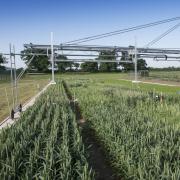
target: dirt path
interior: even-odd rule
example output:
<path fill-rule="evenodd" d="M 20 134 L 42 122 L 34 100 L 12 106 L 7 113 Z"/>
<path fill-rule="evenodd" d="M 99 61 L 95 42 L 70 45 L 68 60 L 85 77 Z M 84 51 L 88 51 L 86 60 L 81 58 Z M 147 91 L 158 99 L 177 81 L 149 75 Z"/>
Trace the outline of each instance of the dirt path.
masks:
<path fill-rule="evenodd" d="M 160 79 L 152 79 L 142 78 L 139 80 L 145 83 L 149 83 L 162 85 L 169 86 L 180 86 L 180 82 L 173 81 L 169 81 Z"/>
<path fill-rule="evenodd" d="M 76 116 L 76 119 L 78 124 L 82 129 L 82 139 L 86 149 L 89 156 L 88 159 L 87 157 L 90 166 L 93 170 L 95 173 L 95 179 L 98 180 L 119 180 L 123 178 L 121 178 L 116 176 L 115 173 L 109 163 L 108 163 L 106 155 L 103 149 L 104 149 L 100 144 L 97 139 L 94 131 L 88 124 L 83 117 L 78 103 L 74 101 L 70 91 L 69 90 L 65 82 L 63 82 L 63 85 L 67 96 L 70 102 L 70 105 Z"/>
<path fill-rule="evenodd" d="M 104 151 L 100 144 L 95 137 L 95 134 L 93 130 L 88 127 L 84 127 L 82 130 L 83 143 L 85 144 L 85 147 L 89 147 L 88 152 L 89 155 L 88 160 L 89 164 L 95 172 L 95 178 L 98 180 L 117 180 L 121 178 L 116 177 L 115 173 L 112 168 L 108 162 Z"/>
<path fill-rule="evenodd" d="M 140 79 L 139 80 L 140 83 L 149 84 L 153 84 L 165 86 L 170 86 L 175 87 L 180 86 L 180 83 L 178 82 L 171 82 L 169 81 L 157 80 L 158 79 L 154 80 Z M 127 81 L 131 81 L 132 83 L 132 80 L 125 79 L 121 79 L 119 80 Z"/>

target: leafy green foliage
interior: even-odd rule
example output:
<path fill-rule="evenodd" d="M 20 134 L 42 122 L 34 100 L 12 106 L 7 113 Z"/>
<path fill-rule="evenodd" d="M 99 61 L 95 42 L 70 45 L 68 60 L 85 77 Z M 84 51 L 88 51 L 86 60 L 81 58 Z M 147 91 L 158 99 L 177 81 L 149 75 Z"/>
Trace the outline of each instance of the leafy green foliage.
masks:
<path fill-rule="evenodd" d="M 113 62 L 103 62 L 105 63 L 100 63 L 100 65 L 99 70 L 104 72 L 115 71 L 117 68 L 117 63 Z M 99 57 L 96 59 L 105 60 L 115 60 L 116 53 L 114 52 L 116 51 L 102 51 L 99 53 Z"/>
<path fill-rule="evenodd" d="M 137 67 L 138 71 L 143 70 L 147 70 L 148 68 L 147 69 L 147 64 L 145 60 L 143 59 L 138 59 L 137 62 Z M 134 69 L 134 63 L 129 63 L 121 62 L 120 64 L 123 68 L 125 71 L 133 71 Z"/>
<path fill-rule="evenodd" d="M 143 59 L 138 59 L 137 62 L 137 69 L 140 70 L 147 70 L 148 68 L 147 69 L 147 64 L 145 60 Z"/>
<path fill-rule="evenodd" d="M 6 63 L 6 58 L 0 54 L 0 70 L 5 70 L 5 67 L 2 65 Z"/>
<path fill-rule="evenodd" d="M 71 71 L 73 65 L 75 64 L 72 62 L 56 62 L 58 69 L 59 72 L 65 72 L 68 67 Z M 58 60 L 67 60 L 67 57 L 63 55 L 59 55 L 55 58 Z"/>
<path fill-rule="evenodd" d="M 48 70 L 48 68 L 50 64 L 48 57 L 46 55 L 44 56 L 35 56 L 31 63 L 30 64 L 28 68 L 28 70 L 35 70 L 39 72 L 47 72 Z M 23 51 L 21 51 L 21 53 L 26 54 L 33 53 L 46 54 L 47 52 L 43 50 L 38 49 L 36 50 L 30 51 L 32 50 L 26 49 Z M 26 62 L 25 63 L 29 62 L 29 61 L 32 57 L 32 55 L 25 55 L 27 56 L 23 56 L 24 58 L 22 59 Z"/>
<path fill-rule="evenodd" d="M 99 71 L 98 70 L 98 63 L 96 62 L 84 62 L 86 63 L 82 63 L 81 66 L 82 71 L 93 72 Z"/>

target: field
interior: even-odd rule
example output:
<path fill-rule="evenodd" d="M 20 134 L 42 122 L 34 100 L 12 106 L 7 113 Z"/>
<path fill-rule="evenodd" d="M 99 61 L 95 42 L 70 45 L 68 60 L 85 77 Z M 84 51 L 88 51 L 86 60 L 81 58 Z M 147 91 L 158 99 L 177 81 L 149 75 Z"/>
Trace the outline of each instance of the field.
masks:
<path fill-rule="evenodd" d="M 173 93 L 178 94 L 180 90 L 180 84 L 178 84 L 174 86 L 160 85 L 161 84 L 141 83 L 141 82 L 137 84 L 138 83 L 132 83 L 131 79 L 132 80 L 134 80 L 134 79 L 130 78 L 129 74 L 125 73 L 99 73 L 95 74 L 82 74 L 84 75 L 78 74 L 67 74 L 59 76 L 57 76 L 57 78 L 60 77 L 68 80 L 69 81 L 73 81 L 75 82 L 80 79 L 88 79 L 92 80 L 98 84 L 110 85 L 114 86 L 113 85 L 126 87 L 134 89 L 139 89 L 145 91 L 154 91 L 159 93 L 163 92 L 164 93 Z M 166 85 L 166 81 L 161 81 L 161 83 L 165 83 Z M 156 81 L 156 79 L 152 79 L 154 80 L 155 83 Z"/>
<path fill-rule="evenodd" d="M 129 80 L 133 78 L 129 74 L 125 73 L 110 73 L 88 74 L 88 73 L 81 75 L 83 74 L 74 74 L 70 73 L 70 74 L 66 73 L 68 74 L 57 75 L 57 78 L 62 77 L 66 79 L 74 79 L 74 80 L 83 78 L 87 79 L 88 78 L 95 80 L 95 81 L 100 83 L 104 82 L 104 84 L 121 86 L 140 89 L 144 91 L 153 91 L 161 93 L 179 93 L 180 89 L 178 85 L 174 87 L 172 87 L 150 84 L 146 84 L 140 83 L 137 85 L 138 84 L 134 84 L 130 81 L 125 81 L 125 79 Z M 49 81 L 51 77 L 50 75 L 30 75 L 32 76 L 27 76 L 21 80 L 19 84 L 18 95 L 18 103 L 22 103 L 22 104 L 26 102 L 34 95 L 44 87 Z M 9 81 L 0 81 L 0 122 L 9 115 L 9 110 L 11 109 L 12 103 L 12 95 L 10 83 Z M 154 75 L 154 80 L 156 83 L 155 78 L 161 79 L 166 75 L 171 78 L 173 77 L 175 83 L 176 85 L 180 78 L 179 76 L 180 72 L 160 72 L 156 72 L 152 71 L 151 73 L 150 71 L 150 78 L 151 80 Z M 165 82 L 166 84 L 167 82 L 167 78 Z M 7 97 L 6 94 L 6 90 L 7 92 Z M 163 80 L 161 81 L 163 84 Z"/>
<path fill-rule="evenodd" d="M 156 78 L 167 81 L 175 81 L 180 82 L 180 71 L 150 71 L 149 77 L 153 79 Z"/>
<path fill-rule="evenodd" d="M 165 86 L 153 84 L 147 84 L 141 83 L 137 84 L 123 79 L 127 79 L 127 74 L 112 73 L 110 74 L 105 73 L 103 74 L 62 74 L 56 76 L 57 84 L 50 87 L 38 100 L 33 106 L 23 113 L 19 121 L 10 128 L 2 131 L 0 135 L 0 159 L 1 179 L 83 179 L 145 179 L 149 180 L 160 179 L 175 180 L 180 179 L 180 104 L 179 86 Z M 32 77 L 39 83 L 46 84 L 49 78 L 47 74 L 43 78 L 38 76 Z M 33 89 L 30 82 L 28 87 Z M 31 77 L 26 77 L 25 82 Z"/>
<path fill-rule="evenodd" d="M 170 95 L 164 96 L 165 100 L 160 101 L 156 101 L 155 97 L 153 93 L 125 87 L 100 84 L 99 85 L 92 81 L 90 79 L 88 84 L 86 79 L 75 83 L 69 83 L 70 88 L 74 95 L 78 100 L 82 108 L 83 116 L 87 118 L 90 125 L 95 130 L 97 138 L 99 139 L 105 148 L 113 166 L 115 167 L 120 174 L 127 178 L 138 179 L 180 179 L 180 161 L 178 161 L 180 157 L 179 147 L 180 143 L 179 138 L 179 128 L 180 108 L 179 103 L 180 97 L 175 95 Z"/>
<path fill-rule="evenodd" d="M 70 107 L 68 101 L 63 94 L 63 90 L 61 84 L 53 87 L 49 88 L 48 92 L 42 95 L 35 105 L 23 114 L 20 120 L 11 128 L 1 132 L 0 137 L 0 157 L 1 161 L 0 166 L 0 175 L 1 179 L 71 179 L 72 176 L 75 179 L 90 179 L 92 171 L 88 170 L 88 165 L 85 156 L 84 148 L 82 142 L 75 120 L 75 116 Z"/>
<path fill-rule="evenodd" d="M 28 76 L 21 80 L 18 87 L 18 103 L 22 103 L 23 104 L 28 101 L 31 97 L 38 93 L 48 82 L 49 80 L 49 76 L 45 75 L 41 76 Z M 0 122 L 9 115 L 9 111 L 11 110 L 12 106 L 12 95 L 11 86 L 9 81 L 0 81 Z"/>

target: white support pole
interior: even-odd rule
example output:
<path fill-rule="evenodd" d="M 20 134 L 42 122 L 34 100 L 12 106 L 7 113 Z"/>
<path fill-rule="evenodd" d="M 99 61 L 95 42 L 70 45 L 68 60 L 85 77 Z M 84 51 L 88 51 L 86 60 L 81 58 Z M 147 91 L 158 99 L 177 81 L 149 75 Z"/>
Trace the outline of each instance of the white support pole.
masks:
<path fill-rule="evenodd" d="M 136 83 L 138 82 L 137 71 L 137 41 L 135 36 L 135 42 L 134 55 L 134 75 L 135 77 L 133 82 Z"/>
<path fill-rule="evenodd" d="M 134 53 L 134 81 L 131 82 L 135 83 L 139 83 L 141 81 L 138 81 L 138 77 L 137 68 L 137 57 L 138 53 L 137 46 L 137 41 L 135 36 L 135 40 Z"/>
<path fill-rule="evenodd" d="M 134 56 L 135 60 L 134 64 L 135 66 L 135 80 L 137 83 L 137 41 L 135 37 L 135 58 Z"/>
<path fill-rule="evenodd" d="M 53 42 L 53 32 L 51 32 L 51 56 L 52 70 L 52 79 L 51 83 L 54 84 L 56 84 L 54 78 L 54 55 Z"/>
<path fill-rule="evenodd" d="M 12 58 L 12 47 L 10 42 L 9 46 L 10 54 L 9 52 L 10 56 L 11 70 L 11 84 L 12 98 L 12 109 L 16 108 L 15 107 L 14 96 L 14 83 L 13 72 L 13 68 L 12 63 L 13 65 Z"/>
<path fill-rule="evenodd" d="M 14 57 L 13 55 L 14 61 L 14 84 L 15 98 L 15 108 L 18 102 L 18 90 L 17 81 L 16 68 L 16 62 L 15 51 L 15 47 L 13 44 L 13 51 Z"/>

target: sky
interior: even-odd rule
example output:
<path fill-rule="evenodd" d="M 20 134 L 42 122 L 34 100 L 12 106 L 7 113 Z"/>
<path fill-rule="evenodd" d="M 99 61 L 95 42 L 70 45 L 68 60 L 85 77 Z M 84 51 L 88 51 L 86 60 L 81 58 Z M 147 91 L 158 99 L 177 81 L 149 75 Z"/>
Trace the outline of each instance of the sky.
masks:
<path fill-rule="evenodd" d="M 76 39 L 117 30 L 161 20 L 170 18 L 180 16 L 179 10 L 180 4 L 180 0 L 109 0 L 0 0 L 0 5 L 1 9 L 0 14 L 0 53 L 9 52 L 9 43 L 14 44 L 17 52 L 23 50 L 23 44 L 33 42 L 31 43 L 44 44 L 50 44 L 50 32 L 54 32 L 54 43 L 57 44 Z M 178 23 L 178 21 L 162 25 L 132 32 L 99 40 L 89 42 L 86 44 L 101 45 L 108 45 L 125 46 L 134 45 L 135 37 L 137 38 L 137 47 L 142 47 L 174 25 Z M 169 48 L 180 48 L 180 28 L 174 31 L 152 47 Z M 147 60 L 148 66 L 159 67 L 176 66 L 180 66 L 180 62 L 156 62 L 152 60 Z M 17 66 L 19 67 L 23 66 L 23 63 L 18 57 L 17 62 Z"/>

